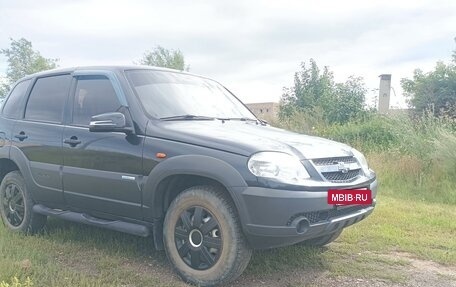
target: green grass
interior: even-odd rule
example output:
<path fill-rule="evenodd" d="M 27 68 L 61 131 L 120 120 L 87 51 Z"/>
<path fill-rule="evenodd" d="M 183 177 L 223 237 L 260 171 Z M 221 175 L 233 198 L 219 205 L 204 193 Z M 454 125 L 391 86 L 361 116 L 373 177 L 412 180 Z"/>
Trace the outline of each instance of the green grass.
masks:
<path fill-rule="evenodd" d="M 45 234 L 34 236 L 25 236 L 9 232 L 0 226 L 0 253 L 2 257 L 0 261 L 0 281 L 7 281 L 14 276 L 23 279 L 30 277 L 36 286 L 102 286 L 109 285 L 119 286 L 133 283 L 138 286 L 145 285 L 174 286 L 161 282 L 160 273 L 164 269 L 168 269 L 164 254 L 153 250 L 151 240 L 66 222 L 59 220 L 50 220 Z M 154 265 L 155 269 L 147 272 L 150 265 Z M 24 260 L 29 260 L 31 264 L 24 264 Z"/>
<path fill-rule="evenodd" d="M 452 205 L 406 200 L 393 196 L 393 190 L 385 190 L 379 195 L 377 208 L 369 218 L 347 229 L 337 241 L 324 248 L 312 248 L 297 246 L 255 252 L 253 259 L 245 273 L 246 277 L 261 278 L 267 275 L 281 276 L 284 272 L 318 270 L 332 276 L 350 276 L 358 278 L 378 278 L 393 282 L 404 282 L 405 278 L 399 267 L 408 265 L 406 260 L 392 256 L 383 256 L 397 252 L 406 252 L 424 260 L 431 260 L 445 265 L 456 266 L 456 208 Z M 184 284 L 175 276 L 167 262 L 163 252 L 154 251 L 151 240 L 57 220 L 50 220 L 47 233 L 36 236 L 25 236 L 9 232 L 2 226 L 0 230 L 0 281 L 11 282 L 11 278 L 16 277 L 23 282 L 28 276 L 36 286 L 180 286 Z"/>

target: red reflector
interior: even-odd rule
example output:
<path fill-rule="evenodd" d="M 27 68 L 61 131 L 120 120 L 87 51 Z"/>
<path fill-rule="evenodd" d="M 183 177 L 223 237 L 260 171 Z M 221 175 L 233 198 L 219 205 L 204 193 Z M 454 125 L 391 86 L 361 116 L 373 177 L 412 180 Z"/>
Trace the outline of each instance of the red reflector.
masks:
<path fill-rule="evenodd" d="M 367 189 L 351 189 L 339 190 L 335 189 L 333 190 L 328 190 L 328 195 L 327 200 L 328 204 L 345 205 L 359 204 L 362 205 L 368 205 L 372 204 L 372 194 L 371 190 Z"/>

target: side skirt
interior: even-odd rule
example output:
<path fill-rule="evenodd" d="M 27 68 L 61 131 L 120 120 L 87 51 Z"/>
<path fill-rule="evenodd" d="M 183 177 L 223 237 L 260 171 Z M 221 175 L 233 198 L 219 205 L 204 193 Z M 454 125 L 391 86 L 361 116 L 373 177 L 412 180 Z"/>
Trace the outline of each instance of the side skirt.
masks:
<path fill-rule="evenodd" d="M 44 215 L 49 216 L 60 218 L 66 220 L 103 228 L 117 231 L 135 235 L 145 237 L 149 236 L 151 233 L 149 227 L 139 224 L 116 220 L 112 220 L 114 221 L 94 217 L 84 213 L 80 213 L 66 210 L 52 209 L 45 206 L 41 204 L 37 204 L 33 206 L 33 212 Z"/>

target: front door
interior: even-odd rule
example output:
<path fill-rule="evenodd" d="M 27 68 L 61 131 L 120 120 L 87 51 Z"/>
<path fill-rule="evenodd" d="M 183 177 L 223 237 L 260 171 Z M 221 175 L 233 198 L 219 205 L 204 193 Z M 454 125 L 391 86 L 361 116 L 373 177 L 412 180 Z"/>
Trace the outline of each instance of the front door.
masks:
<path fill-rule="evenodd" d="M 93 211 L 104 214 L 141 219 L 141 190 L 140 186 L 142 166 L 142 145 L 144 137 L 117 132 L 90 132 L 88 126 L 92 116 L 109 112 L 122 111 L 127 114 L 129 110 L 122 106 L 118 95 L 113 87 L 112 79 L 102 75 L 78 75 L 70 98 L 71 114 L 69 118 L 69 124 L 65 126 L 63 134 L 63 150 L 64 160 L 63 175 L 64 197 L 67 204 L 76 209 Z"/>

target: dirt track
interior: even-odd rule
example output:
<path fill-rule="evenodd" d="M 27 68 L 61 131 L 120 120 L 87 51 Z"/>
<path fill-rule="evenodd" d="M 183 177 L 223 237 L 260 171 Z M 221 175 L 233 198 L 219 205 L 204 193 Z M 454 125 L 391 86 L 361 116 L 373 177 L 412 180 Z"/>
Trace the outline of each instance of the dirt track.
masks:
<path fill-rule="evenodd" d="M 456 287 L 456 267 L 450 267 L 441 265 L 434 262 L 417 259 L 406 253 L 393 253 L 380 256 L 388 259 L 401 260 L 405 263 L 400 266 L 395 265 L 385 268 L 385 265 L 377 266 L 382 272 L 389 273 L 400 274 L 400 278 L 393 278 L 390 280 L 374 278 L 369 280 L 369 274 L 365 274 L 361 278 L 333 275 L 330 271 L 312 268 L 304 268 L 300 270 L 291 270 L 288 272 L 280 272 L 264 275 L 250 274 L 247 272 L 234 282 L 227 287 L 242 286 L 262 287 L 269 286 L 285 286 L 289 287 L 300 286 L 344 287 L 357 286 L 392 287 Z M 138 268 L 140 273 L 152 273 L 159 278 L 161 284 L 175 286 L 192 286 L 183 283 L 171 269 L 170 266 L 157 258 L 151 258 L 153 261 L 145 265 L 140 262 L 130 262 L 132 268 Z"/>
<path fill-rule="evenodd" d="M 272 274 L 259 279 L 254 276 L 243 276 L 230 286 L 250 286 L 254 287 L 265 286 L 322 286 L 329 287 L 350 286 L 399 287 L 399 286 L 422 287 L 432 286 L 439 287 L 456 287 L 456 267 L 449 267 L 438 264 L 431 261 L 420 260 L 413 257 L 406 253 L 392 253 L 394 254 L 383 255 L 388 258 L 400 259 L 410 263 L 403 266 L 394 266 L 395 272 L 399 272 L 405 277 L 398 282 L 388 280 L 357 278 L 330 276 L 329 271 L 320 271 L 313 269 L 305 269 L 284 274 Z M 384 270 L 384 272 L 389 272 L 392 270 Z"/>

